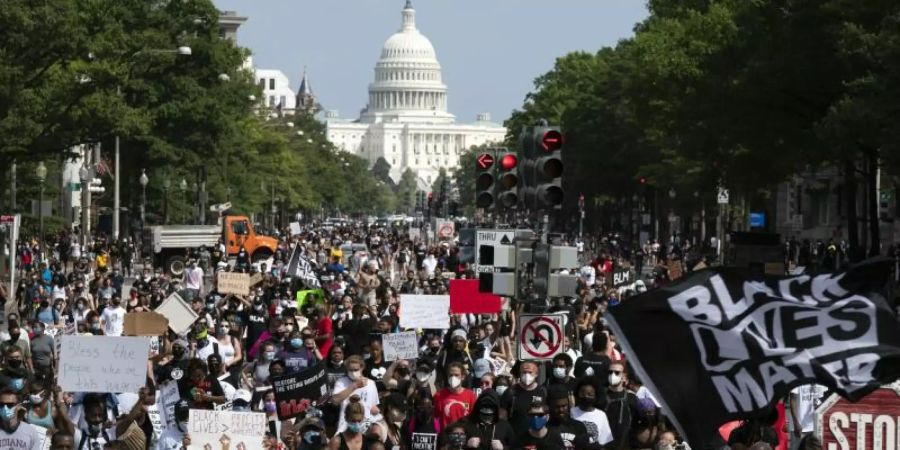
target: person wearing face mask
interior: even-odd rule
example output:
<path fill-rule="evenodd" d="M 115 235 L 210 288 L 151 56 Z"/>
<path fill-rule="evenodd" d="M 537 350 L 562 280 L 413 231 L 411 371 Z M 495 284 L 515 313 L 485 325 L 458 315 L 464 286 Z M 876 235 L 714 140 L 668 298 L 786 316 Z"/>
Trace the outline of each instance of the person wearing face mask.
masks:
<path fill-rule="evenodd" d="M 242 349 L 240 339 L 234 337 L 231 333 L 233 326 L 230 322 L 221 319 L 216 327 L 216 340 L 218 344 L 218 348 L 213 352 L 220 356 L 223 362 L 225 370 L 231 372 L 238 373 L 232 369 L 239 368 L 243 360 Z"/>
<path fill-rule="evenodd" d="M 632 428 L 638 422 L 639 418 L 636 395 L 626 389 L 627 381 L 627 374 L 624 362 L 616 361 L 611 364 L 608 373 L 609 388 L 607 392 L 608 402 L 605 411 L 608 418 L 614 440 L 607 445 L 607 449 L 621 449 L 627 446 Z"/>
<path fill-rule="evenodd" d="M 32 326 L 33 336 L 30 343 L 32 354 L 32 363 L 36 376 L 45 379 L 52 379 L 55 372 L 55 346 L 54 339 L 45 333 L 45 325 L 39 321 L 35 321 Z"/>
<path fill-rule="evenodd" d="M 244 367 L 244 371 L 242 377 L 245 383 L 255 388 L 267 385 L 270 375 L 270 363 L 276 359 L 276 353 L 274 344 L 270 342 L 264 344 L 262 350 L 254 361 Z"/>
<path fill-rule="evenodd" d="M 439 435 L 442 430 L 440 423 L 434 416 L 433 400 L 430 394 L 426 391 L 420 389 L 413 397 L 413 403 L 414 407 L 412 411 L 408 416 L 406 421 L 401 427 L 401 431 L 404 444 L 407 449 L 413 448 L 413 434 L 434 434 Z"/>
<path fill-rule="evenodd" d="M 111 301 L 111 305 L 103 309 L 100 318 L 104 328 L 104 334 L 110 336 L 121 336 L 124 331 L 124 321 L 126 310 L 121 305 L 121 297 L 113 297 Z"/>
<path fill-rule="evenodd" d="M 183 377 L 187 370 L 190 359 L 187 354 L 187 350 L 189 349 L 189 345 L 187 341 L 183 339 L 178 339 L 173 342 L 171 349 L 171 355 L 160 362 L 158 367 L 154 371 L 158 381 L 161 383 L 170 380 L 178 381 Z"/>
<path fill-rule="evenodd" d="M 602 450 L 602 445 L 591 442 L 591 435 L 584 423 L 571 418 L 570 411 L 570 398 L 569 393 L 565 388 L 560 385 L 555 385 L 548 389 L 548 402 L 550 409 L 550 420 L 548 423 L 548 429 L 560 435 L 564 445 L 563 450 Z"/>
<path fill-rule="evenodd" d="M 19 412 L 22 408 L 18 394 L 9 389 L 3 389 L 0 393 L 0 443 L 5 442 L 16 442 L 17 446 L 4 446 L 0 448 L 11 449 L 37 450 L 41 449 L 41 441 L 35 428 L 27 424 L 23 425 L 19 418 Z M 22 444 L 20 447 L 18 443 Z"/>
<path fill-rule="evenodd" d="M 329 450 L 361 450 L 365 448 L 364 443 L 364 439 L 366 415 L 366 409 L 361 401 L 360 397 L 353 396 L 348 399 L 348 404 L 342 416 L 342 421 L 345 425 L 343 429 L 330 440 L 329 445 Z"/>
<path fill-rule="evenodd" d="M 531 404 L 527 411 L 527 433 L 517 433 L 511 448 L 515 450 L 555 450 L 564 449 L 565 445 L 559 433 L 548 428 L 549 418 L 549 407 L 542 401 L 536 401 Z"/>
<path fill-rule="evenodd" d="M 591 443 L 605 445 L 612 441 L 613 437 L 608 420 L 606 412 L 596 406 L 602 403 L 602 399 L 598 398 L 597 385 L 600 383 L 592 377 L 587 377 L 579 380 L 575 388 L 576 406 L 571 409 L 571 417 L 575 420 L 584 423 L 588 431 Z"/>
<path fill-rule="evenodd" d="M 314 344 L 314 340 L 311 333 L 305 335 L 299 330 L 295 330 L 290 334 L 290 338 L 282 351 L 277 357 L 284 360 L 287 365 L 288 373 L 296 373 L 314 365 L 320 359 Z"/>
<path fill-rule="evenodd" d="M 182 450 L 190 445 L 190 439 L 188 435 L 188 423 L 190 406 L 186 400 L 181 400 L 176 403 L 174 408 L 175 422 L 174 426 L 169 426 L 162 432 L 155 448 L 157 450 Z"/>
<path fill-rule="evenodd" d="M 569 392 L 574 392 L 576 380 L 568 374 L 571 372 L 573 363 L 571 357 L 567 354 L 563 353 L 555 356 L 554 357 L 548 368 L 550 374 L 546 381 L 547 389 L 559 385 L 565 388 Z"/>
<path fill-rule="evenodd" d="M 178 381 L 178 387 L 181 398 L 187 398 L 192 408 L 199 409 L 211 409 L 214 404 L 220 404 L 226 401 L 225 395 L 220 383 L 216 377 L 211 375 L 207 372 L 207 368 L 203 361 L 195 358 L 190 361 L 184 377 Z"/>
<path fill-rule="evenodd" d="M 463 366 L 459 363 L 454 362 L 449 365 L 446 370 L 446 385 L 434 396 L 435 416 L 440 422 L 443 427 L 447 426 L 458 421 L 469 414 L 473 409 L 476 399 L 474 392 L 471 390 L 463 387 L 463 381 L 467 375 Z"/>
<path fill-rule="evenodd" d="M 337 430 L 339 432 L 345 430 L 348 425 L 345 420 L 347 408 L 353 398 L 357 398 L 356 402 L 364 408 L 364 417 L 366 421 L 377 420 L 381 414 L 378 407 L 379 397 L 375 382 L 363 376 L 364 363 L 361 357 L 354 355 L 347 358 L 344 363 L 346 375 L 336 381 L 331 401 L 335 405 L 339 405 L 341 409 Z"/>
<path fill-rule="evenodd" d="M 408 409 L 406 398 L 401 394 L 393 393 L 385 396 L 381 403 L 381 408 L 384 413 L 381 420 L 374 422 L 367 431 L 367 435 L 384 444 L 385 448 L 389 450 L 400 450 L 402 441 L 402 437 L 401 428 L 407 417 Z"/>
<path fill-rule="evenodd" d="M 124 420 L 109 428 L 104 427 L 109 419 L 107 408 L 107 403 L 104 394 L 89 393 L 82 398 L 83 418 L 86 428 L 75 428 L 75 424 L 70 421 L 65 421 L 64 431 L 72 431 L 77 450 L 89 450 L 102 447 L 108 443 L 117 439 L 133 422 Z"/>
<path fill-rule="evenodd" d="M 210 374 L 210 378 L 215 378 L 219 383 L 223 391 L 226 400 L 232 400 L 236 391 L 234 380 L 231 380 L 230 373 L 226 371 L 220 356 L 216 354 L 212 354 L 207 359 L 207 364 Z"/>
<path fill-rule="evenodd" d="M 321 419 L 314 417 L 308 417 L 295 426 L 299 440 L 298 450 L 319 450 L 325 447 L 326 436 L 324 423 Z"/>
<path fill-rule="evenodd" d="M 470 355 L 466 347 L 467 341 L 467 335 L 464 329 L 458 328 L 450 332 L 450 344 L 448 348 L 444 349 L 438 359 L 437 369 L 439 375 L 446 373 L 446 368 L 453 363 L 458 363 L 468 370 L 470 368 L 474 368 L 474 360 Z M 471 380 L 465 378 L 463 381 L 466 386 L 471 385 Z"/>
<path fill-rule="evenodd" d="M 7 348 L 4 356 L 5 358 L 4 364 L 0 368 L 0 389 L 5 388 L 9 388 L 18 393 L 23 393 L 26 386 L 32 382 L 33 378 L 32 374 L 25 365 L 22 352 L 18 347 L 12 346 Z"/>
<path fill-rule="evenodd" d="M 58 389 L 52 392 L 46 388 L 42 381 L 34 381 L 29 387 L 30 393 L 27 400 L 24 404 L 26 411 L 24 419 L 27 423 L 49 429 L 55 428 L 54 423 L 55 420 L 67 420 L 67 411 L 64 404 L 61 400 L 60 393 Z"/>
<path fill-rule="evenodd" d="M 483 450 L 502 450 L 509 447 L 512 443 L 515 433 L 509 423 L 500 417 L 500 396 L 490 388 L 481 393 L 474 405 L 473 412 L 457 423 L 466 426 L 467 448 Z M 448 428 L 454 428 L 456 423 Z"/>
<path fill-rule="evenodd" d="M 8 339 L 0 341 L 0 355 L 5 355 L 10 348 L 14 347 L 20 349 L 22 353 L 25 367 L 31 370 L 31 347 L 29 339 L 28 332 L 22 330 L 19 325 L 18 318 L 8 318 Z"/>
<path fill-rule="evenodd" d="M 508 389 L 501 398 L 501 405 L 514 429 L 523 430 L 528 426 L 528 412 L 532 404 L 538 401 L 545 401 L 547 393 L 546 389 L 537 382 L 539 371 L 538 364 L 533 361 L 520 361 L 518 368 L 518 378 L 517 383 Z"/>

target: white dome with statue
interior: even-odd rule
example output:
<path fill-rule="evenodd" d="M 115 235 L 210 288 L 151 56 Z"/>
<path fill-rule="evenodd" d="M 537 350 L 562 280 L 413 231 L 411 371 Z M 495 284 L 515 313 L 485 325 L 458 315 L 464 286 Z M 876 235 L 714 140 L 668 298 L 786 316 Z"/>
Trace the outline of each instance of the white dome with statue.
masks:
<path fill-rule="evenodd" d="M 414 10 L 410 0 L 407 1 L 402 13 L 402 25 L 399 31 L 388 38 L 385 42 L 379 59 L 375 67 L 375 81 L 369 85 L 369 101 L 360 118 L 360 122 L 407 122 L 452 123 L 455 117 L 447 111 L 447 86 L 442 82 L 441 69 L 433 45 L 416 27 Z"/>

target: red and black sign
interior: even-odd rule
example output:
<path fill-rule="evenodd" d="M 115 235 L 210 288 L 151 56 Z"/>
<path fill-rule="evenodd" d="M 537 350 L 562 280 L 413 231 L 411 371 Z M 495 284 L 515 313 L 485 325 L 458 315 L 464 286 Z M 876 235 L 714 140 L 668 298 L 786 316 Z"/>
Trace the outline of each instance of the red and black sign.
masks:
<path fill-rule="evenodd" d="M 878 389 L 856 402 L 852 402 L 835 394 L 823 403 L 815 413 L 823 449 L 835 448 L 853 450 L 864 450 L 895 449 L 900 448 L 900 391 L 900 382 Z"/>
<path fill-rule="evenodd" d="M 328 396 L 326 383 L 327 379 L 326 367 L 323 361 L 316 365 L 300 372 L 273 378 L 273 386 L 277 407 L 278 419 L 285 420 L 299 416 L 312 404 L 321 405 L 326 401 Z"/>

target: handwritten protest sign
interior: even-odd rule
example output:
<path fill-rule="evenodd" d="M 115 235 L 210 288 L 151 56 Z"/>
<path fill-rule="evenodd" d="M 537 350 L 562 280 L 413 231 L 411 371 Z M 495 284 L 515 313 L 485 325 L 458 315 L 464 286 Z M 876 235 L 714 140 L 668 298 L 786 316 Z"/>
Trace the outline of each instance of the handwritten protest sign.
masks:
<path fill-rule="evenodd" d="M 315 366 L 297 373 L 273 378 L 273 384 L 278 416 L 280 420 L 285 420 L 299 416 L 310 402 L 323 403 L 327 394 L 327 376 L 325 363 L 321 362 Z"/>
<path fill-rule="evenodd" d="M 245 273 L 231 272 L 220 271 L 217 276 L 217 291 L 221 294 L 250 295 L 250 275 Z"/>
<path fill-rule="evenodd" d="M 437 434 L 431 433 L 413 433 L 411 441 L 411 450 L 436 450 L 437 446 Z"/>
<path fill-rule="evenodd" d="M 147 364 L 150 343 L 148 339 L 140 337 L 89 336 L 63 335 L 61 341 L 59 372 L 59 384 L 63 390 L 73 392 L 94 392 L 135 393 L 146 384 Z"/>
<path fill-rule="evenodd" d="M 387 334 L 382 335 L 382 344 L 385 361 L 394 361 L 397 359 L 411 359 L 418 358 L 418 345 L 416 331 L 408 331 L 399 333 Z"/>
<path fill-rule="evenodd" d="M 449 309 L 450 299 L 449 295 L 406 295 L 401 295 L 400 326 L 404 328 L 449 329 Z"/>
<path fill-rule="evenodd" d="M 203 410 L 191 409 L 189 413 L 188 433 L 191 438 L 191 444 L 187 450 L 201 450 L 205 448 L 233 448 L 257 449 L 261 448 L 267 429 L 267 421 L 264 413 Z"/>

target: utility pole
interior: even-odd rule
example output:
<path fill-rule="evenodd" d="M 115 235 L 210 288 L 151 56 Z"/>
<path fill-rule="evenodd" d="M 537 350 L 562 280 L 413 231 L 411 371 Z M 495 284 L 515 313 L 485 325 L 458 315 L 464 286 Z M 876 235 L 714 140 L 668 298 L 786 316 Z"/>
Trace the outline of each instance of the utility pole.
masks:
<path fill-rule="evenodd" d="M 120 169 L 120 138 L 117 132 L 115 137 L 114 150 L 114 168 L 113 179 L 114 183 L 113 216 L 112 234 L 113 240 L 118 240 L 120 228 Z M 120 86 L 117 86 L 117 96 L 121 95 L 121 90 Z M 143 225 L 143 216 L 142 218 L 142 227 Z"/>
<path fill-rule="evenodd" d="M 16 161 L 17 160 L 13 159 L 10 168 L 10 178 L 11 182 L 10 195 L 10 212 L 13 213 L 16 211 L 17 205 L 16 195 L 17 183 L 16 179 L 17 167 Z"/>

